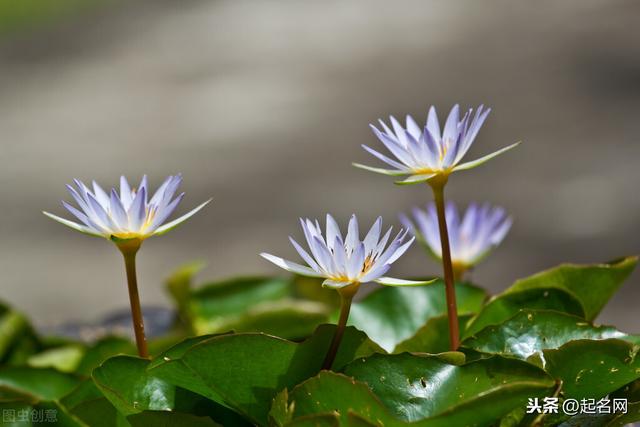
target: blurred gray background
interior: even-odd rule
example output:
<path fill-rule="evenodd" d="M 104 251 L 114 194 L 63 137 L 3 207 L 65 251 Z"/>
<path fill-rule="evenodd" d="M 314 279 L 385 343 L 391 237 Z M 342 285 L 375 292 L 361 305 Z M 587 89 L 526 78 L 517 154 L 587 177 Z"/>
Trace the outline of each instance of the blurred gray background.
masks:
<path fill-rule="evenodd" d="M 363 143 L 380 146 L 366 125 L 380 117 L 410 113 L 423 120 L 430 104 L 447 111 L 456 101 L 467 107 L 485 103 L 494 109 L 467 158 L 474 158 L 521 139 L 521 147 L 475 170 L 452 176 L 447 195 L 460 203 L 485 200 L 507 207 L 516 221 L 504 244 L 473 273 L 473 280 L 497 292 L 519 278 L 562 262 L 598 262 L 640 252 L 640 198 L 638 193 L 640 146 L 640 3 L 629 0 L 512 2 L 376 1 L 137 1 L 95 0 L 95 4 L 73 0 L 61 0 L 62 10 L 40 10 L 36 0 L 0 5 L 0 176 L 1 180 L 0 297 L 30 314 L 39 326 L 72 320 L 89 321 L 128 303 L 121 257 L 110 243 L 73 232 L 41 215 L 42 209 L 64 215 L 59 199 L 69 199 L 64 186 L 75 177 L 112 186 L 123 173 L 137 181 L 146 172 L 155 186 L 168 174 L 183 172 L 186 195 L 180 213 L 211 196 L 214 202 L 182 227 L 165 236 L 147 241 L 138 259 L 142 299 L 148 304 L 168 304 L 162 281 L 178 265 L 198 258 L 208 263 L 201 280 L 250 273 L 281 273 L 257 255 L 264 250 L 296 259 L 286 235 L 301 236 L 297 218 L 332 213 L 344 224 L 353 211 L 367 223 L 382 214 L 387 223 L 397 223 L 397 213 L 432 198 L 426 186 L 396 187 L 390 178 L 354 169 L 350 162 L 377 163 L 359 147 Z M 636 272 L 599 319 L 630 331 L 640 331 L 636 310 L 640 295 Z M 400 276 L 440 273 L 440 269 L 416 246 L 391 270 Z"/>

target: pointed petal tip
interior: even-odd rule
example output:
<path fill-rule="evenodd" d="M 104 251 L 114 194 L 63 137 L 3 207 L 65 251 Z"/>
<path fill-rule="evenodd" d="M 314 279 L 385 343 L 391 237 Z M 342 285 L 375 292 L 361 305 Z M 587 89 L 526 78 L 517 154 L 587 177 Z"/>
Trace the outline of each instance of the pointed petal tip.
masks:
<path fill-rule="evenodd" d="M 438 280 L 438 278 L 435 278 L 427 280 L 415 281 L 411 280 L 399 279 L 388 277 L 381 277 L 373 281 L 384 286 L 421 286 L 431 284 Z"/>

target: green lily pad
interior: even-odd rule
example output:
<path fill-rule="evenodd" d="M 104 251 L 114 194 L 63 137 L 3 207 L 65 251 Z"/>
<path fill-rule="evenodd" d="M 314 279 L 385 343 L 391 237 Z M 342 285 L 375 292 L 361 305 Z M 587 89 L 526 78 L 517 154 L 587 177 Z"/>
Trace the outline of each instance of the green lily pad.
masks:
<path fill-rule="evenodd" d="M 559 311 L 582 317 L 589 321 L 593 320 L 637 264 L 638 257 L 628 257 L 610 263 L 586 265 L 565 264 L 517 281 L 502 294 L 494 296 L 468 324 L 464 338 L 475 334 L 487 326 L 501 323 L 513 316 L 522 308 Z"/>
<path fill-rule="evenodd" d="M 440 419 L 454 425 L 483 424 L 493 422 L 516 408 L 526 406 L 527 398 L 543 395 L 551 390 L 556 383 L 541 369 L 521 361 L 496 356 L 471 362 L 461 366 L 452 365 L 435 356 L 421 356 L 404 353 L 397 355 L 376 355 L 352 362 L 344 370 L 345 374 L 351 376 L 356 380 L 367 383 L 373 392 L 390 410 L 397 418 L 414 421 L 430 418 L 433 422 Z"/>
<path fill-rule="evenodd" d="M 560 289 L 573 295 L 579 300 L 583 308 L 587 320 L 592 320 L 596 317 L 612 296 L 634 269 L 638 261 L 638 257 L 632 256 L 608 263 L 587 265 L 565 264 L 539 273 L 524 279 L 517 280 L 504 294 L 533 289 L 546 288 Z"/>
<path fill-rule="evenodd" d="M 489 325 L 499 324 L 507 320 L 515 315 L 524 308 L 532 309 L 553 310 L 570 314 L 584 318 L 585 314 L 584 310 L 579 300 L 571 294 L 563 290 L 551 288 L 541 288 L 539 289 L 529 289 L 516 292 L 506 293 L 501 294 L 494 297 L 484 306 L 476 316 L 469 321 L 464 332 L 463 339 L 476 334 Z"/>
<path fill-rule="evenodd" d="M 0 388 L 13 391 L 20 394 L 29 396 L 36 400 L 51 401 L 58 400 L 71 391 L 81 380 L 73 375 L 60 372 L 50 368 L 42 368 L 20 367 L 16 366 L 14 367 L 4 367 L 0 368 Z"/>
<path fill-rule="evenodd" d="M 525 360 L 535 354 L 541 354 L 543 350 L 557 348 L 570 341 L 580 339 L 601 340 L 611 338 L 625 339 L 628 335 L 612 327 L 606 326 L 595 326 L 587 322 L 582 318 L 559 312 L 538 310 L 521 310 L 517 315 L 499 325 L 489 326 L 474 336 L 463 341 L 462 346 L 485 353 L 498 354 Z"/>
<path fill-rule="evenodd" d="M 426 324 L 422 327 L 411 337 L 399 343 L 394 349 L 394 353 L 409 352 L 436 353 L 442 353 L 450 350 L 448 315 L 441 315 L 428 320 Z M 458 316 L 459 320 L 459 324 L 461 328 L 460 333 L 464 334 L 464 329 L 466 322 L 472 317 L 471 313 L 466 315 Z"/>
<path fill-rule="evenodd" d="M 606 340 L 577 340 L 569 342 L 557 349 L 543 350 L 543 357 L 546 362 L 544 368 L 549 374 L 563 382 L 562 388 L 565 397 L 577 399 L 588 398 L 601 398 L 629 383 L 640 378 L 640 357 L 636 357 L 640 351 L 640 345 L 631 343 L 617 339 L 608 339 Z"/>
<path fill-rule="evenodd" d="M 291 387 L 318 372 L 335 330 L 335 325 L 321 325 L 313 336 L 300 344 L 268 335 L 251 333 L 222 335 L 202 340 L 192 340 L 193 346 L 181 345 L 160 356 L 149 366 L 148 372 L 173 384 L 199 394 L 235 410 L 255 423 L 266 425 L 272 399 L 285 387 Z M 373 343 L 361 332 L 353 328 L 347 328 L 334 367 L 343 366 L 355 358 L 382 350 Z"/>
<path fill-rule="evenodd" d="M 419 287 L 385 287 L 375 290 L 360 301 L 353 303 L 348 323 L 363 331 L 375 342 L 389 352 L 393 351 L 397 344 L 413 336 L 429 319 L 446 314 L 446 304 L 444 286 L 443 281 L 438 281 L 433 284 Z M 474 313 L 479 310 L 486 295 L 483 290 L 470 284 L 458 283 L 456 287 L 456 294 L 459 314 Z"/>

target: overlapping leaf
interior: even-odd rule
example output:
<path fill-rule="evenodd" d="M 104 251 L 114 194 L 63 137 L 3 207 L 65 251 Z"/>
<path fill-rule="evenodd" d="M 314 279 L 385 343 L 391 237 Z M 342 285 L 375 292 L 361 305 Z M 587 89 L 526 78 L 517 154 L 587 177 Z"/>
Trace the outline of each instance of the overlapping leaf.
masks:
<path fill-rule="evenodd" d="M 335 329 L 334 325 L 322 325 L 312 337 L 300 344 L 264 334 L 233 334 L 214 337 L 201 340 L 195 339 L 168 351 L 149 366 L 148 371 L 151 375 L 204 396 L 221 404 L 232 408 L 252 421 L 262 425 L 266 424 L 272 399 L 283 388 L 292 387 L 319 371 Z M 381 350 L 362 333 L 353 328 L 347 328 L 334 367 L 339 368 L 354 359 Z"/>

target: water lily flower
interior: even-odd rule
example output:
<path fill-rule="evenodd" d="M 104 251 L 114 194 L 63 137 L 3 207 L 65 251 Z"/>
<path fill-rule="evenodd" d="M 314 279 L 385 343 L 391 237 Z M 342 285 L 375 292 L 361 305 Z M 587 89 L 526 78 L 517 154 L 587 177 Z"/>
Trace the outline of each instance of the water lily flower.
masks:
<path fill-rule="evenodd" d="M 394 169 L 385 169 L 354 163 L 354 166 L 378 173 L 394 176 L 409 175 L 405 180 L 396 182 L 400 184 L 413 184 L 427 181 L 437 176 L 444 177 L 456 171 L 471 169 L 515 147 L 520 143 L 513 144 L 476 160 L 460 163 L 471 146 L 490 111 L 481 105 L 473 115 L 473 109 L 469 109 L 461 119 L 459 105 L 455 105 L 450 111 L 442 133 L 435 108 L 432 106 L 429 111 L 426 125 L 422 129 L 411 116 L 407 114 L 405 127 L 401 125 L 392 115 L 390 118 L 391 128 L 380 119 L 381 130 L 372 124 L 370 126 L 377 137 L 395 158 L 391 158 L 365 145 L 364 149 Z"/>
<path fill-rule="evenodd" d="M 407 240 L 408 230 L 400 230 L 387 246 L 393 228 L 390 228 L 382 236 L 382 217 L 377 219 L 362 241 L 359 236 L 359 227 L 356 215 L 352 216 L 349 222 L 347 234 L 344 240 L 335 219 L 330 215 L 326 215 L 326 237 L 324 237 L 318 221 L 313 222 L 309 219 L 300 219 L 302 227 L 310 253 L 305 250 L 297 241 L 289 237 L 292 244 L 307 266 L 266 253 L 260 253 L 263 257 L 287 271 L 306 276 L 324 278 L 323 286 L 338 289 L 355 284 L 374 282 L 390 286 L 421 285 L 425 283 L 392 278 L 383 276 L 391 266 L 409 247 L 414 241 L 414 236 Z"/>
<path fill-rule="evenodd" d="M 62 218 L 47 212 L 43 212 L 47 216 L 69 227 L 88 235 L 102 237 L 113 240 L 144 239 L 156 235 L 162 235 L 181 224 L 204 207 L 210 200 L 203 203 L 184 215 L 172 221 L 165 223 L 181 201 L 185 193 L 175 196 L 182 179 L 181 175 L 169 176 L 165 180 L 152 196 L 149 192 L 147 178 L 145 174 L 137 188 L 132 188 L 124 176 L 120 177 L 120 192 L 113 189 L 107 194 L 97 182 L 93 181 L 91 189 L 78 179 L 74 180 L 76 188 L 67 184 L 68 190 L 80 209 L 64 201 L 62 203 L 65 208 L 81 222 L 79 223 Z"/>
<path fill-rule="evenodd" d="M 445 211 L 444 188 L 451 173 L 474 168 L 515 147 L 520 143 L 513 144 L 488 155 L 472 161 L 460 163 L 471 146 L 490 111 L 481 105 L 477 109 L 474 115 L 471 108 L 460 118 L 460 105 L 455 105 L 450 111 L 442 131 L 440 127 L 435 107 L 430 108 L 425 126 L 421 128 L 411 116 L 407 115 L 405 126 L 401 125 L 394 117 L 390 116 L 391 128 L 380 119 L 381 130 L 370 124 L 374 133 L 394 158 L 389 157 L 365 145 L 364 149 L 393 168 L 387 169 L 374 167 L 353 163 L 356 167 L 382 174 L 394 176 L 409 176 L 403 180 L 395 182 L 398 184 L 412 184 L 426 182 L 432 189 L 436 205 L 446 294 L 451 350 L 456 350 L 459 344 L 459 330 L 454 283 L 454 271 L 451 258 Z"/>
<path fill-rule="evenodd" d="M 341 308 L 337 328 L 323 363 L 323 369 L 330 369 L 334 360 L 347 323 L 351 303 L 361 283 L 374 282 L 389 286 L 410 286 L 427 284 L 433 281 L 415 281 L 396 279 L 383 276 L 391 266 L 410 246 L 415 238 L 408 238 L 407 230 L 400 230 L 387 246 L 391 236 L 391 227 L 382 236 L 382 218 L 378 217 L 362 241 L 360 237 L 358 221 L 354 214 L 350 219 L 346 236 L 343 238 L 338 225 L 331 215 L 326 215 L 326 231 L 323 235 L 319 222 L 305 219 L 300 220 L 310 254 L 290 236 L 291 243 L 307 265 L 300 264 L 266 253 L 260 253 L 263 257 L 287 271 L 306 276 L 324 278 L 323 286 L 336 289 L 341 297 Z"/>
<path fill-rule="evenodd" d="M 148 353 L 137 283 L 136 264 L 136 255 L 143 241 L 151 236 L 164 234 L 181 224 L 205 206 L 210 200 L 203 203 L 184 215 L 170 222 L 166 222 L 183 198 L 184 192 L 174 197 L 182 179 L 181 175 L 168 177 L 151 197 L 148 188 L 147 176 L 143 177 L 138 188 L 132 188 L 124 176 L 120 180 L 120 192 L 113 189 L 108 194 L 94 180 L 91 189 L 79 180 L 74 180 L 76 187 L 66 186 L 79 208 L 63 201 L 63 205 L 79 222 L 70 221 L 47 212 L 42 212 L 47 216 L 73 229 L 92 236 L 103 237 L 114 242 L 124 257 L 135 338 L 139 356 L 147 357 Z"/>
<path fill-rule="evenodd" d="M 481 205 L 474 203 L 470 204 L 461 220 L 457 207 L 453 202 L 448 202 L 445 210 L 454 275 L 458 280 L 463 273 L 474 266 L 487 256 L 490 251 L 500 244 L 508 232 L 512 224 L 512 220 L 503 208 L 490 205 L 486 203 Z M 427 248 L 432 255 L 442 261 L 441 241 L 439 235 L 439 223 L 435 204 L 431 203 L 424 209 L 416 208 L 412 209 L 413 221 L 403 213 L 400 217 L 401 221 Z"/>

